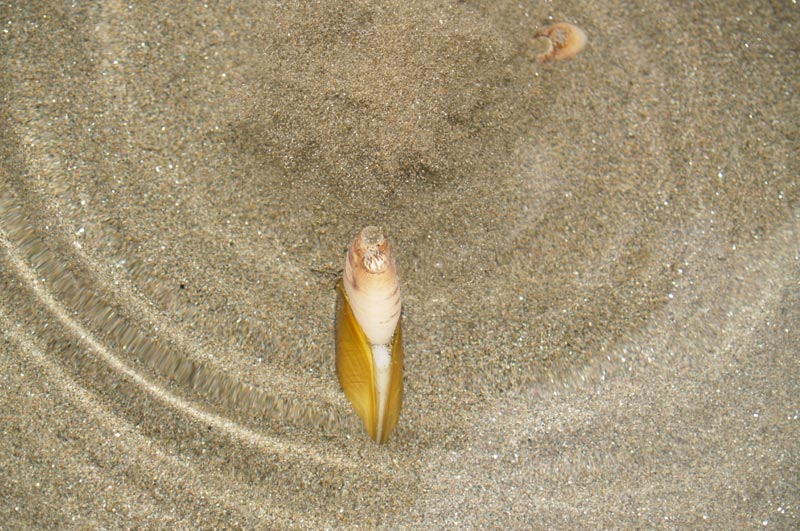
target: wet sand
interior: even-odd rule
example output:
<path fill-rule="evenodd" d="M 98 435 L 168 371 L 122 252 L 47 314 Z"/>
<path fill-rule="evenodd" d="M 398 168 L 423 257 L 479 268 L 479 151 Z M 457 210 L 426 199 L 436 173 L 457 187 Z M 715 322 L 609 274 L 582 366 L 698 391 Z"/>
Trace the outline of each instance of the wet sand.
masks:
<path fill-rule="evenodd" d="M 788 2 L 728 3 L 682 9 L 661 4 L 413 2 L 242 3 L 204 6 L 28 2 L 7 6 L 2 19 L 0 137 L 0 476 L 0 529 L 796 529 L 800 524 L 800 219 L 798 10 Z M 389 443 L 379 447 L 367 438 L 336 380 L 333 359 L 334 288 L 351 237 L 369 223 L 382 225 L 395 247 L 404 297 L 405 393 L 401 420 Z M 534 32 L 555 20 L 576 23 L 590 36 L 587 48 L 572 60 L 541 64 L 532 59 Z"/>

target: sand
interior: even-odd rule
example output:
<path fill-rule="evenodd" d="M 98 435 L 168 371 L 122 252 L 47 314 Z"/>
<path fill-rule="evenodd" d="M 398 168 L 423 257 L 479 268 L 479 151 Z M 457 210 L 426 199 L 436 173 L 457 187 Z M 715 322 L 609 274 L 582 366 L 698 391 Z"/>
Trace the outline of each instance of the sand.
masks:
<path fill-rule="evenodd" d="M 407 2 L 61 3 L 33 1 L 2 7 L 0 139 L 0 529 L 521 529 L 797 529 L 800 525 L 800 98 L 799 10 L 790 2 L 692 3 Z M 404 298 L 405 392 L 401 421 L 387 445 L 370 441 L 337 383 L 333 360 L 334 288 L 352 235 L 369 223 L 381 225 L 394 245 Z M 541 64 L 532 59 L 535 31 L 558 20 L 577 24 L 590 36 L 587 48 L 571 60 Z"/>

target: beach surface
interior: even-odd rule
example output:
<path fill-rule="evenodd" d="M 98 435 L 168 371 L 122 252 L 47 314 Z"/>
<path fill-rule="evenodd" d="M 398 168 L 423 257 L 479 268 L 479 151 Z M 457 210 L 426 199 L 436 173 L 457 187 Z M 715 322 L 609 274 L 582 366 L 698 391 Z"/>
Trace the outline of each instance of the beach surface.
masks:
<path fill-rule="evenodd" d="M 185 3 L 172 2 L 9 2 L 2 9 L 0 45 L 0 530 L 427 529 L 799 529 L 800 514 L 800 9 L 792 2 L 635 3 L 631 2 L 340 1 Z M 399 424 L 386 445 L 371 442 L 338 384 L 334 366 L 334 291 L 351 238 L 366 225 L 380 225 L 392 243 L 401 280 L 405 353 L 404 402 Z M 589 44 L 573 59 L 543 63 L 534 60 L 535 32 L 558 21 L 584 28 Z"/>

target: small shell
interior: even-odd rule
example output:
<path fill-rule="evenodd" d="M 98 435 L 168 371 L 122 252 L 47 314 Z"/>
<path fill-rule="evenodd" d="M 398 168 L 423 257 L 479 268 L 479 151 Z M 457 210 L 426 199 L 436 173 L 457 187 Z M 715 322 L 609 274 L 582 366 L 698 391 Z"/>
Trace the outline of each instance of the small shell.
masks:
<path fill-rule="evenodd" d="M 357 235 L 347 255 L 343 278 L 337 285 L 336 324 L 336 370 L 342 388 L 362 421 L 371 438 L 379 443 L 385 443 L 398 421 L 402 403 L 403 381 L 403 353 L 400 311 L 401 307 L 399 283 L 389 245 L 378 228 L 368 226 Z"/>
<path fill-rule="evenodd" d="M 556 60 L 568 59 L 574 56 L 584 48 L 587 42 L 587 35 L 582 29 L 574 25 L 567 23 L 556 23 L 541 30 L 537 33 L 533 43 L 536 48 L 536 59 L 541 62 Z"/>

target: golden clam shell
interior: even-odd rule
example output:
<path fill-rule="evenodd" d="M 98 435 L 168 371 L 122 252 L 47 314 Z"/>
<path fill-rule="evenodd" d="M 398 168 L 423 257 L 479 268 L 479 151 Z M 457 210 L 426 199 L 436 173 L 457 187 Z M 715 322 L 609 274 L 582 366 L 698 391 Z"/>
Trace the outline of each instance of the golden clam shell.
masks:
<path fill-rule="evenodd" d="M 337 375 L 342 388 L 362 421 L 370 437 L 380 444 L 385 444 L 398 421 L 402 404 L 403 382 L 403 357 L 400 290 L 391 250 L 379 228 L 368 227 L 359 232 L 348 252 L 343 278 L 336 286 L 337 295 L 335 333 Z"/>

